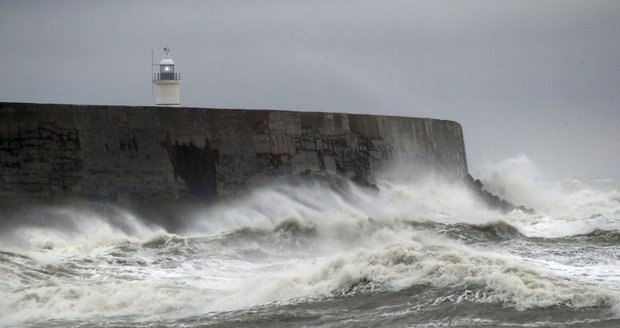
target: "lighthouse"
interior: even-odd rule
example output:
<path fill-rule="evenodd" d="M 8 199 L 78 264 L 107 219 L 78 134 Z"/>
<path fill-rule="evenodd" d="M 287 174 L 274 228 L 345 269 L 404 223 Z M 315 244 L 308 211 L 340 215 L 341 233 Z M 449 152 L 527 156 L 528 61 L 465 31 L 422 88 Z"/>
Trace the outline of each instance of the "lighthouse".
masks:
<path fill-rule="evenodd" d="M 155 89 L 155 99 L 157 105 L 166 106 L 179 106 L 180 102 L 179 89 L 181 81 L 180 74 L 175 72 L 175 65 L 170 56 L 170 48 L 164 48 L 164 57 L 159 65 L 159 72 L 153 75 L 153 81 Z"/>

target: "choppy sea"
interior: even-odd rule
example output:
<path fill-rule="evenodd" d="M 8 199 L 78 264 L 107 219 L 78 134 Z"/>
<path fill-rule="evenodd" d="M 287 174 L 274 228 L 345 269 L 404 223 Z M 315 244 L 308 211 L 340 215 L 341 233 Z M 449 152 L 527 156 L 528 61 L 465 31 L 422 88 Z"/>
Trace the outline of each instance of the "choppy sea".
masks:
<path fill-rule="evenodd" d="M 263 187 L 242 198 L 193 212 L 172 230 L 117 206 L 31 208 L 22 219 L 6 219 L 0 228 L 0 327 L 438 327 L 620 327 L 620 182 L 612 179 L 575 179 L 543 183 L 517 174 L 482 173 L 487 188 L 516 203 L 535 208 L 536 215 L 517 211 L 503 213 L 485 208 L 462 186 L 433 179 L 413 182 L 379 181 L 379 192 L 349 186 L 345 192 L 317 183 Z"/>

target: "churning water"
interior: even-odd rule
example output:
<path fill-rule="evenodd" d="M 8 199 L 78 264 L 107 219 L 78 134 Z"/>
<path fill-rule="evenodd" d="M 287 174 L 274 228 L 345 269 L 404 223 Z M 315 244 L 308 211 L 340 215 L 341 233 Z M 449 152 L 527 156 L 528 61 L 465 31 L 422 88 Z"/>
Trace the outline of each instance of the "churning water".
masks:
<path fill-rule="evenodd" d="M 521 170 L 532 164 L 520 158 L 479 174 L 490 189 L 517 203 L 536 208 L 537 215 L 514 211 L 505 215 L 485 208 L 462 186 L 429 179 L 424 182 L 380 182 L 378 193 L 351 187 L 344 192 L 318 184 L 276 186 L 257 190 L 242 200 L 218 205 L 190 215 L 172 231 L 121 209 L 105 207 L 91 210 L 64 208 L 33 209 L 20 220 L 5 224 L 0 234 L 0 326 L 55 327 L 98 327 L 102 326 L 177 327 L 438 327 L 620 327 L 620 194 L 617 180 L 573 180 L 541 185 Z"/>

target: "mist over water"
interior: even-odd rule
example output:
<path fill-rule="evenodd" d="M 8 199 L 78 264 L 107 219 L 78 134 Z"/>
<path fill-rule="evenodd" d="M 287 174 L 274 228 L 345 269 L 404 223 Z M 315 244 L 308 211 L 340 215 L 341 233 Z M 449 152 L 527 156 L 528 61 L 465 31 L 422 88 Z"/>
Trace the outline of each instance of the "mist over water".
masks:
<path fill-rule="evenodd" d="M 542 174 L 537 168 L 526 156 L 521 155 L 514 158 L 507 159 L 495 165 L 489 165 L 478 173 L 478 177 L 485 182 L 485 188 L 497 195 L 518 204 L 523 204 L 534 209 L 541 214 L 531 217 L 529 223 L 534 224 L 530 233 L 545 236 L 556 236 L 582 234 L 588 233 L 596 229 L 610 230 L 619 229 L 617 220 L 620 215 L 620 182 L 613 179 L 569 179 L 557 181 L 544 180 Z M 566 225 L 558 224 L 564 221 Z"/>
<path fill-rule="evenodd" d="M 431 178 L 414 181 L 379 181 L 378 192 L 349 185 L 342 188 L 319 182 L 275 185 L 254 190 L 244 198 L 185 213 L 173 229 L 152 218 L 138 216 L 125 209 L 103 204 L 84 207 L 32 208 L 15 217 L 4 217 L 0 238 L 0 326 L 64 327 L 131 326 L 237 327 L 242 326 L 316 326 L 422 327 L 445 326 L 475 327 L 618 326 L 620 322 L 620 199 L 619 182 L 574 180 L 549 183 L 539 177 L 534 164 L 522 156 L 486 168 L 477 174 L 489 190 L 513 202 L 535 208 L 536 214 L 526 214 L 517 210 L 506 214 L 485 208 L 463 185 Z"/>

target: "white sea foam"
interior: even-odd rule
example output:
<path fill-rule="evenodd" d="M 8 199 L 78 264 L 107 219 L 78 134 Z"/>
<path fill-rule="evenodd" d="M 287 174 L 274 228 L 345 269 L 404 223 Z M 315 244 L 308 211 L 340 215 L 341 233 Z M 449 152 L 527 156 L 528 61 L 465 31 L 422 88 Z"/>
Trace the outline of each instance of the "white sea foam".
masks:
<path fill-rule="evenodd" d="M 484 302 L 497 301 L 512 305 L 521 310 L 530 308 L 560 305 L 579 308 L 586 307 L 604 307 L 617 311 L 620 303 L 620 292 L 578 283 L 530 268 L 513 257 L 481 251 L 444 241 L 422 241 L 382 248 L 368 249 L 315 259 L 311 262 L 297 263 L 294 268 L 278 273 L 262 276 L 249 282 L 238 290 L 209 304 L 208 310 L 248 306 L 272 301 L 326 295 L 343 288 L 347 289 L 358 284 L 366 284 L 375 290 L 399 290 L 418 285 L 438 287 L 466 287 L 479 288 L 474 297 L 455 299 Z"/>
<path fill-rule="evenodd" d="M 229 204 L 221 205 L 197 215 L 186 230 L 206 235 L 250 227 L 256 229 L 271 230 L 284 220 L 294 220 L 304 225 L 315 227 L 326 238 L 331 235 L 335 240 L 346 239 L 348 234 L 353 233 L 372 223 L 390 227 L 394 229 L 407 221 L 423 221 L 430 220 L 451 223 L 461 222 L 476 223 L 483 223 L 496 221 L 502 217 L 499 213 L 485 209 L 463 185 L 437 180 L 427 180 L 411 185 L 390 183 L 382 180 L 379 185 L 380 189 L 377 193 L 351 186 L 345 195 L 316 184 L 297 186 L 281 186 L 256 190 L 247 197 L 233 205 Z"/>
<path fill-rule="evenodd" d="M 472 295 L 445 296 L 450 300 L 499 301 L 523 309 L 560 305 L 575 307 L 601 306 L 620 313 L 618 292 L 599 287 L 618 275 L 612 258 L 588 279 L 575 277 L 593 271 L 573 270 L 570 264 L 541 260 L 537 262 L 514 255 L 500 254 L 437 237 L 434 233 L 411 225 L 411 221 L 450 224 L 464 223 L 477 225 L 505 221 L 529 236 L 559 237 L 591 232 L 596 229 L 618 230 L 620 207 L 617 191 L 542 189 L 531 179 L 518 186 L 497 177 L 484 182 L 490 188 L 496 188 L 511 201 L 534 207 L 539 213 L 533 215 L 515 211 L 506 215 L 486 208 L 462 185 L 433 179 L 410 182 L 380 181 L 378 193 L 352 187 L 344 194 L 317 184 L 268 187 L 256 190 L 243 199 L 206 210 L 187 220 L 184 236 L 173 235 L 122 210 L 100 212 L 67 208 L 50 210 L 50 222 L 17 226 L 10 231 L 12 238 L 0 242 L 0 248 L 28 256 L 7 259 L 0 267 L 5 279 L 0 284 L 0 324 L 57 318 L 75 318 L 105 316 L 165 317 L 241 308 L 269 302 L 323 296 L 361 284 L 371 289 L 398 290 L 419 285 L 452 288 L 480 288 Z M 531 204 L 528 200 L 536 200 L 541 209 Z M 564 212 L 562 206 L 573 206 Z"/>

